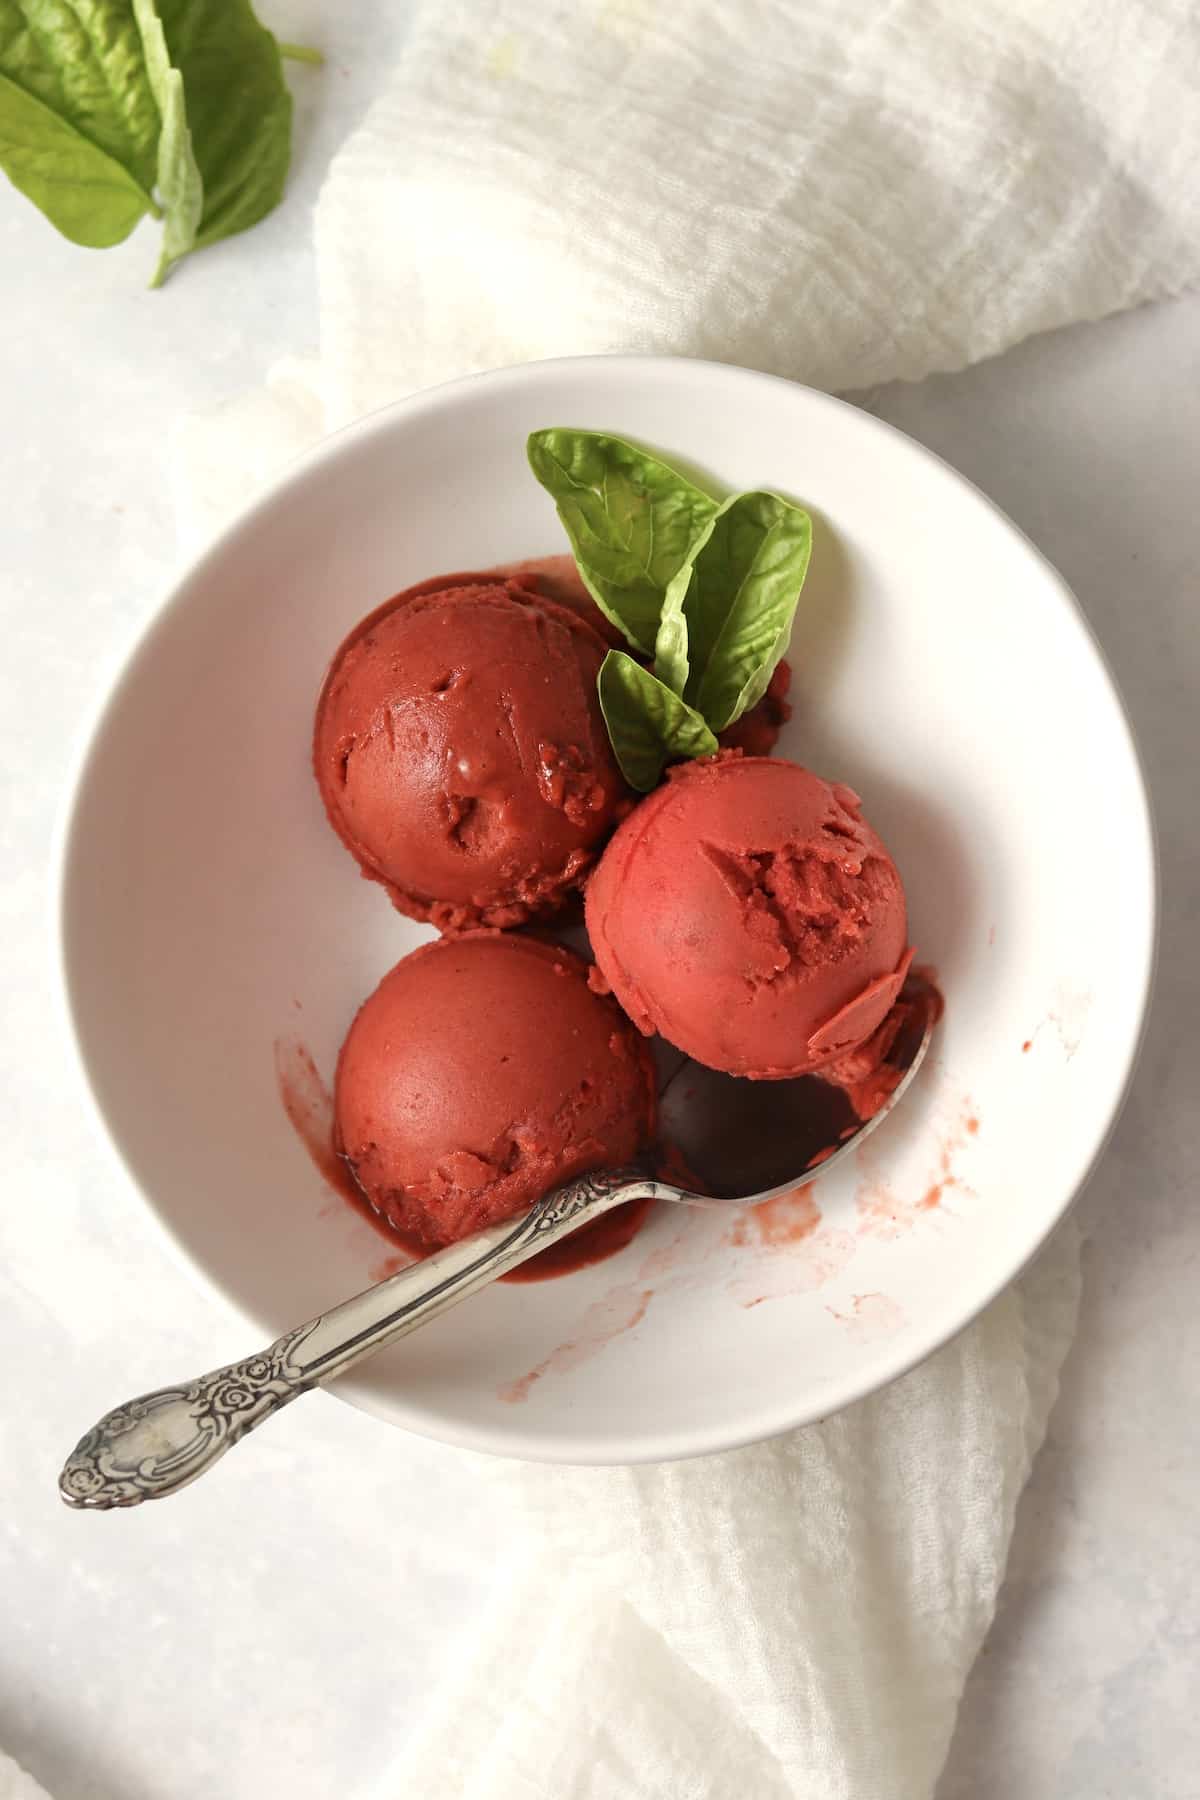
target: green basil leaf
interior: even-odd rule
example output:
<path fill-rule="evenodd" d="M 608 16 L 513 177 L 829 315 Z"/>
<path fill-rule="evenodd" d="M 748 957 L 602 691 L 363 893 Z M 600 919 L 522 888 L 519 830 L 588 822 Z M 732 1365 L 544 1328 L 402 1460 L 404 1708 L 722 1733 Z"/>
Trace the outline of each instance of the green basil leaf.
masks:
<path fill-rule="evenodd" d="M 667 762 L 716 754 L 718 742 L 699 713 L 624 651 L 609 651 L 598 675 L 598 693 L 610 740 L 624 777 L 632 788 L 646 793 L 656 786 Z"/>
<path fill-rule="evenodd" d="M 691 650 L 686 601 L 692 585 L 694 560 L 707 543 L 722 512 L 718 509 L 692 541 L 687 556 L 665 590 L 654 647 L 654 673 L 679 696 L 685 695 L 690 675 Z"/>
<path fill-rule="evenodd" d="M 91 248 L 105 248 L 123 241 L 152 206 L 151 198 L 123 166 L 80 136 L 74 127 L 0 73 L 0 165 L 14 185 L 72 242 Z"/>
<path fill-rule="evenodd" d="M 203 183 L 203 210 L 194 241 L 198 248 L 250 227 L 274 208 L 282 196 L 290 158 L 292 103 L 281 69 L 280 51 L 274 37 L 258 22 L 248 0 L 225 0 L 219 5 L 193 0 L 156 0 L 171 63 L 182 74 L 193 151 Z"/>
<path fill-rule="evenodd" d="M 194 247 L 203 207 L 203 184 L 194 155 L 188 123 L 182 75 L 171 64 L 162 27 L 153 0 L 133 0 L 134 13 L 143 42 L 148 77 L 162 120 L 157 156 L 156 188 L 165 219 L 159 264 L 151 285 L 160 286 L 172 266 Z"/>
<path fill-rule="evenodd" d="M 654 456 L 618 438 L 602 433 L 554 427 L 530 435 L 527 455 L 536 478 L 552 496 L 571 543 L 580 575 L 599 608 L 644 653 L 653 652 L 667 586 L 686 562 L 692 541 L 716 511 L 716 502 Z"/>
<path fill-rule="evenodd" d="M 811 553 L 812 521 L 803 509 L 770 492 L 757 491 L 735 495 L 723 504 L 693 556 L 683 608 L 686 622 L 689 669 L 684 697 L 701 713 L 714 732 L 722 731 L 760 700 L 787 645 Z"/>
<path fill-rule="evenodd" d="M 160 116 L 146 72 L 142 42 L 130 7 L 119 0 L 0 0 L 0 164 L 13 182 L 71 242 L 102 249 L 123 240 L 147 212 L 157 212 L 152 191 L 156 179 Z"/>

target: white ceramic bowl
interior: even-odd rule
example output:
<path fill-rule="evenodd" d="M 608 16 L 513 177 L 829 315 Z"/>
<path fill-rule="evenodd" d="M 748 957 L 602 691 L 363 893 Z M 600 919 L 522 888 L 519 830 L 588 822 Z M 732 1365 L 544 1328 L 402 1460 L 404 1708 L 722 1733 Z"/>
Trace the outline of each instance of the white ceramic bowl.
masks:
<path fill-rule="evenodd" d="M 481 1450 L 578 1463 L 661 1459 L 733 1446 L 821 1417 L 889 1381 L 957 1332 L 1017 1273 L 1065 1211 L 1101 1148 L 1128 1080 L 1147 1000 L 1155 933 L 1155 869 L 1146 798 L 1126 719 L 1097 649 L 1060 578 L 991 504 L 937 459 L 882 423 L 827 396 L 731 367 L 665 359 L 587 358 L 504 370 L 432 391 L 357 423 L 296 465 L 185 577 L 135 651 L 105 708 L 80 777 L 63 853 L 62 912 L 65 981 L 82 1059 L 108 1133 L 154 1214 L 195 1271 L 247 1314 L 250 1347 L 367 1284 L 386 1247 L 322 1182 L 283 1111 L 276 1082 L 276 1041 L 302 1041 L 327 1077 L 355 1007 L 399 955 L 430 934 L 393 913 L 380 888 L 363 881 L 324 820 L 308 762 L 312 708 L 330 653 L 358 617 L 416 578 L 565 548 L 552 506 L 525 466 L 525 434 L 550 423 L 603 428 L 664 448 L 732 487 L 773 486 L 804 500 L 817 517 L 816 553 L 793 641 L 795 714 L 779 750 L 856 787 L 905 876 L 918 956 L 938 968 L 948 1007 L 934 1057 L 908 1099 L 851 1167 L 816 1184 L 812 1210 L 754 1223 L 733 1243 L 727 1217 L 666 1207 L 617 1259 L 554 1282 L 493 1288 L 339 1383 L 340 1395 L 399 1425 Z"/>

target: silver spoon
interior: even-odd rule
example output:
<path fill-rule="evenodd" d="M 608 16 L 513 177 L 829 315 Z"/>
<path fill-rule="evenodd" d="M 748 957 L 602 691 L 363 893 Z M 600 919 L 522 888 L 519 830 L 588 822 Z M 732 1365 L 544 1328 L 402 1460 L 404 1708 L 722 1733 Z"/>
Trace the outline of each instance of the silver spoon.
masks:
<path fill-rule="evenodd" d="M 424 1324 L 588 1221 L 628 1201 L 649 1198 L 698 1206 L 757 1205 L 831 1170 L 879 1126 L 908 1089 L 927 1051 L 933 1025 L 899 1043 L 893 1059 L 905 1072 L 881 1110 L 852 1129 L 838 1149 L 813 1165 L 798 1148 L 795 1124 L 801 1094 L 826 1087 L 809 1078 L 779 1083 L 748 1083 L 684 1062 L 663 1095 L 664 1122 L 672 1141 L 703 1170 L 712 1194 L 694 1192 L 628 1168 L 582 1176 L 549 1193 L 520 1218 L 493 1225 L 430 1256 L 280 1337 L 262 1352 L 183 1384 L 148 1393 L 110 1411 L 83 1437 L 59 1474 L 60 1495 L 74 1509 L 107 1510 L 169 1495 L 204 1473 L 233 1445 L 293 1400 Z M 748 1177 L 748 1154 L 761 1187 L 750 1193 L 736 1191 Z M 764 1103 L 769 1101 L 776 1129 L 764 1131 Z"/>

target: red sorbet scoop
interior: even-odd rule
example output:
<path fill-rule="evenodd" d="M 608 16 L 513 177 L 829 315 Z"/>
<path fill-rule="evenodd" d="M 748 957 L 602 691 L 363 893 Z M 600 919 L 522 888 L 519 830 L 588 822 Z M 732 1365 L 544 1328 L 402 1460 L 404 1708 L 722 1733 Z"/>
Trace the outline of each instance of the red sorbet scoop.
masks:
<path fill-rule="evenodd" d="M 433 1248 L 524 1210 L 545 1192 L 580 1173 L 632 1162 L 651 1144 L 656 1124 L 656 1087 L 651 1052 L 613 1001 L 590 990 L 586 965 L 570 951 L 521 936 L 479 931 L 429 944 L 405 958 L 389 973 L 357 1014 L 340 1054 L 335 1087 L 335 1130 L 338 1143 L 371 1204 L 393 1227 Z"/>
<path fill-rule="evenodd" d="M 815 1072 L 861 1044 L 881 1023 L 898 994 L 909 964 L 905 899 L 899 873 L 879 838 L 863 820 L 857 795 L 784 760 L 734 755 L 679 766 L 618 829 L 588 885 L 585 916 L 600 975 L 642 1032 L 656 1032 L 706 1066 L 751 1078 L 777 1079 Z"/>
<path fill-rule="evenodd" d="M 431 592 L 428 582 L 401 595 L 362 623 L 338 651 L 319 697 L 314 736 L 314 767 L 330 821 L 367 876 L 384 884 L 399 910 L 449 931 L 484 925 L 508 926 L 554 910 L 568 895 L 631 800 L 611 751 L 596 693 L 596 677 L 606 649 L 598 634 L 575 613 L 498 582 L 458 585 Z"/>

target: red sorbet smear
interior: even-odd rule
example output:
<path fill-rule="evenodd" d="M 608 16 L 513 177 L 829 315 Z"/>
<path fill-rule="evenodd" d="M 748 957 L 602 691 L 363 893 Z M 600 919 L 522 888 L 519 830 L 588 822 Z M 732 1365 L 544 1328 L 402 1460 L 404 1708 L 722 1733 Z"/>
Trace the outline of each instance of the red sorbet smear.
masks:
<path fill-rule="evenodd" d="M 515 1284 L 537 1282 L 558 1277 L 606 1260 L 626 1247 L 639 1233 L 655 1203 L 652 1198 L 643 1198 L 617 1206 L 559 1240 L 500 1278 L 503 1282 Z"/>
<path fill-rule="evenodd" d="M 575 889 L 611 830 L 633 803 L 609 744 L 595 688 L 606 645 L 580 617 L 511 583 L 444 576 L 409 589 L 361 622 L 334 657 L 317 703 L 313 766 L 330 821 L 367 876 L 382 883 L 399 910 L 449 931 L 516 924 L 557 909 Z"/>
<path fill-rule="evenodd" d="M 372 1206 L 395 1230 L 431 1250 L 523 1211 L 551 1189 L 584 1172 L 636 1162 L 654 1139 L 658 1113 L 652 1055 L 613 1001 L 589 990 L 586 965 L 572 952 L 524 937 L 477 931 L 425 946 L 399 962 L 360 1009 L 342 1048 L 335 1081 L 335 1138 Z"/>
<path fill-rule="evenodd" d="M 880 1026 L 862 1044 L 820 1070 L 821 1079 L 843 1090 L 858 1118 L 864 1122 L 880 1111 L 905 1075 L 912 1055 L 902 1055 L 895 1061 L 889 1060 L 899 1040 L 912 1032 L 918 1038 L 943 1015 L 944 1002 L 933 970 L 911 967 L 898 999 Z M 978 1129 L 978 1121 L 968 1123 L 968 1129 Z"/>
<path fill-rule="evenodd" d="M 782 759 L 745 757 L 735 752 L 677 767 L 619 828 L 587 885 L 585 918 L 597 964 L 596 984 L 610 989 L 642 1032 L 657 1032 L 700 1063 L 752 1079 L 779 1079 L 817 1072 L 856 1049 L 881 1026 L 896 999 L 911 961 L 903 885 L 887 849 L 862 817 L 857 795 Z"/>

